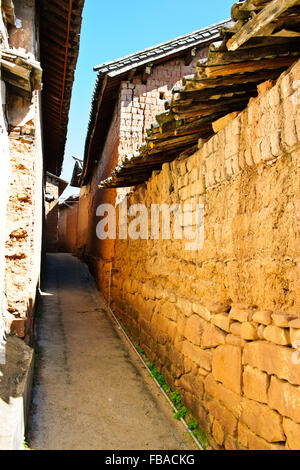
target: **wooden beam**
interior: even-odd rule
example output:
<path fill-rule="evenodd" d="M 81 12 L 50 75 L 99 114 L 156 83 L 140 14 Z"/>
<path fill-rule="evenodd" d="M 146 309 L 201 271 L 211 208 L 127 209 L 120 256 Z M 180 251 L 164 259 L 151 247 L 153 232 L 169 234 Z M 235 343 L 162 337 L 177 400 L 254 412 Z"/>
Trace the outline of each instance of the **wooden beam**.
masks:
<path fill-rule="evenodd" d="M 227 76 L 222 76 L 215 78 L 208 78 L 204 77 L 200 79 L 185 79 L 183 80 L 186 86 L 186 92 L 190 91 L 193 92 L 199 90 L 206 90 L 210 88 L 213 89 L 217 87 L 222 87 L 227 86 L 247 84 L 254 83 L 260 83 L 266 80 L 271 79 L 275 80 L 286 68 L 282 66 L 277 68 L 273 70 L 264 69 L 259 71 L 240 74 L 235 74 Z"/>
<path fill-rule="evenodd" d="M 283 67 L 288 67 L 294 63 L 297 57 L 295 57 L 287 57 L 272 59 L 267 59 L 255 61 L 250 61 L 239 63 L 234 63 L 226 65 L 206 66 L 201 67 L 201 72 L 205 74 L 205 76 L 210 78 L 214 77 L 227 76 L 237 74 L 242 74 L 248 72 L 255 72 L 261 70 L 271 69 L 275 69 Z"/>
<path fill-rule="evenodd" d="M 196 48 L 192 48 L 186 53 L 184 57 L 184 61 L 186 66 L 190 65 L 190 64 L 195 57 L 196 55 L 197 50 Z"/>
<path fill-rule="evenodd" d="M 2 7 L 4 10 L 8 24 L 14 25 L 15 21 L 15 12 L 14 5 L 12 0 L 2 0 Z M 1 1 L 0 4 L 1 6 Z"/>
<path fill-rule="evenodd" d="M 296 5 L 300 5 L 300 0 L 273 0 L 259 13 L 242 27 L 240 31 L 235 34 L 227 43 L 227 47 L 229 51 L 234 51 L 236 50 L 254 36 L 258 36 L 262 30 L 266 27 L 272 22 L 277 20 L 283 12 Z"/>
<path fill-rule="evenodd" d="M 195 121 L 196 123 L 194 127 L 192 127 L 182 126 L 177 129 L 176 128 L 169 131 L 163 133 L 155 134 L 146 139 L 149 142 L 160 142 L 165 141 L 172 137 L 179 136 L 190 135 L 198 133 L 202 131 L 206 131 L 211 130 L 211 125 L 209 124 L 205 124 L 201 123 L 200 125 L 196 125 L 198 121 Z"/>
<path fill-rule="evenodd" d="M 256 61 L 263 59 L 269 59 L 292 55 L 294 53 L 300 55 L 300 42 L 295 35 L 296 38 L 282 44 L 274 44 L 266 46 L 247 47 L 239 49 L 235 51 L 228 52 L 210 51 L 206 65 L 222 65 L 231 64 L 235 62 Z M 300 36 L 300 32 L 296 34 Z"/>
<path fill-rule="evenodd" d="M 182 115 L 191 114 L 191 116 L 199 116 L 199 118 L 204 115 L 210 114 L 212 115 L 227 108 L 230 113 L 230 106 L 239 104 L 239 102 L 247 102 L 252 97 L 257 96 L 257 89 L 251 93 L 236 94 L 209 102 L 207 101 L 197 102 L 192 105 L 186 106 L 182 105 L 178 106 L 174 106 L 172 109 L 174 115 Z"/>
<path fill-rule="evenodd" d="M 231 84 L 212 88 L 208 87 L 201 90 L 197 90 L 183 91 L 176 94 L 176 98 L 174 97 L 172 102 L 172 106 L 178 104 L 176 103 L 182 104 L 185 100 L 190 99 L 194 102 L 212 99 L 216 99 L 217 96 L 221 96 L 220 97 L 228 95 L 230 93 L 235 93 L 243 91 L 250 92 L 256 89 L 256 82 L 252 83 Z"/>

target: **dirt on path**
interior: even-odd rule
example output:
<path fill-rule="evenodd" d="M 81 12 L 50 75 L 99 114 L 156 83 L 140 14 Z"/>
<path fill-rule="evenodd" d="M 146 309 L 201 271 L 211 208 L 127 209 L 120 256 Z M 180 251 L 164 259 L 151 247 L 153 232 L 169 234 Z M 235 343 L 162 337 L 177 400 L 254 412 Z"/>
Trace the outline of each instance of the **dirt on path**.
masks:
<path fill-rule="evenodd" d="M 46 272 L 39 309 L 40 318 L 38 322 L 38 350 L 37 373 L 34 387 L 30 429 L 30 445 L 32 449 L 41 450 L 164 450 L 197 450 L 192 440 L 181 423 L 175 420 L 171 408 L 128 343 L 123 337 L 107 311 L 106 305 L 93 280 L 86 266 L 73 256 L 62 253 L 58 254 L 48 254 Z"/>

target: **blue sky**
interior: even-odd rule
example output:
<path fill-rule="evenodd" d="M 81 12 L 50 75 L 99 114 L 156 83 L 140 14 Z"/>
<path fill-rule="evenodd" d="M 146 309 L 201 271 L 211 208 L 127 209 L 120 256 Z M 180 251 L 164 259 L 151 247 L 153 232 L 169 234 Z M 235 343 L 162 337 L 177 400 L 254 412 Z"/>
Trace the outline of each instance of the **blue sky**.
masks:
<path fill-rule="evenodd" d="M 74 162 L 72 155 L 82 159 L 89 118 L 91 103 L 97 74 L 93 70 L 94 66 L 129 54 L 194 31 L 231 17 L 230 13 L 234 0 L 153 0 L 149 1 L 137 0 L 112 0 L 108 1 L 96 0 L 85 0 L 82 25 L 79 57 L 76 71 L 71 104 L 68 133 L 63 170 L 61 177 L 69 182 L 72 173 Z M 63 198 L 79 192 L 74 188 L 68 187 L 63 194 Z"/>

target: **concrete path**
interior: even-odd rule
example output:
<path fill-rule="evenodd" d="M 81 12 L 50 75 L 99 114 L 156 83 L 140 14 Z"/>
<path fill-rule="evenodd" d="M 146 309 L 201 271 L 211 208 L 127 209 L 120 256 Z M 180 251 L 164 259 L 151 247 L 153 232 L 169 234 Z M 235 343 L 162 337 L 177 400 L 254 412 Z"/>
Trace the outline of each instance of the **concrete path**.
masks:
<path fill-rule="evenodd" d="M 123 338 L 107 312 L 104 301 L 85 265 L 69 254 L 49 254 L 47 258 L 47 269 L 46 278 L 42 287 L 43 293 L 39 311 L 41 315 L 38 327 L 38 345 L 41 351 L 38 363 L 38 376 L 34 387 L 31 423 L 30 445 L 32 449 L 47 450 L 85 449 L 126 450 L 197 449 L 181 423 L 175 420 L 171 409 L 132 349 Z"/>

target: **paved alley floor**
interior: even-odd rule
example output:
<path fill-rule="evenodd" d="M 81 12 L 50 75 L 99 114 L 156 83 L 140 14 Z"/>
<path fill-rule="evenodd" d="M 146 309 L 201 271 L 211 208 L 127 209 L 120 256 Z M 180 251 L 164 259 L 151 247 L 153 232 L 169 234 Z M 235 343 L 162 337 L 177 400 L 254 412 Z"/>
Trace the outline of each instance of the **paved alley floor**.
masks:
<path fill-rule="evenodd" d="M 41 450 L 91 449 L 116 450 L 154 450 L 187 449 L 196 450 L 195 445 L 182 424 L 174 419 L 170 406 L 161 394 L 141 362 L 123 337 L 107 312 L 105 303 L 85 265 L 70 254 L 47 254 L 47 267 L 42 289 L 42 298 L 38 312 L 41 316 L 38 322 L 38 346 L 40 350 L 37 377 L 34 384 L 31 418 L 30 445 L 32 449 Z"/>

